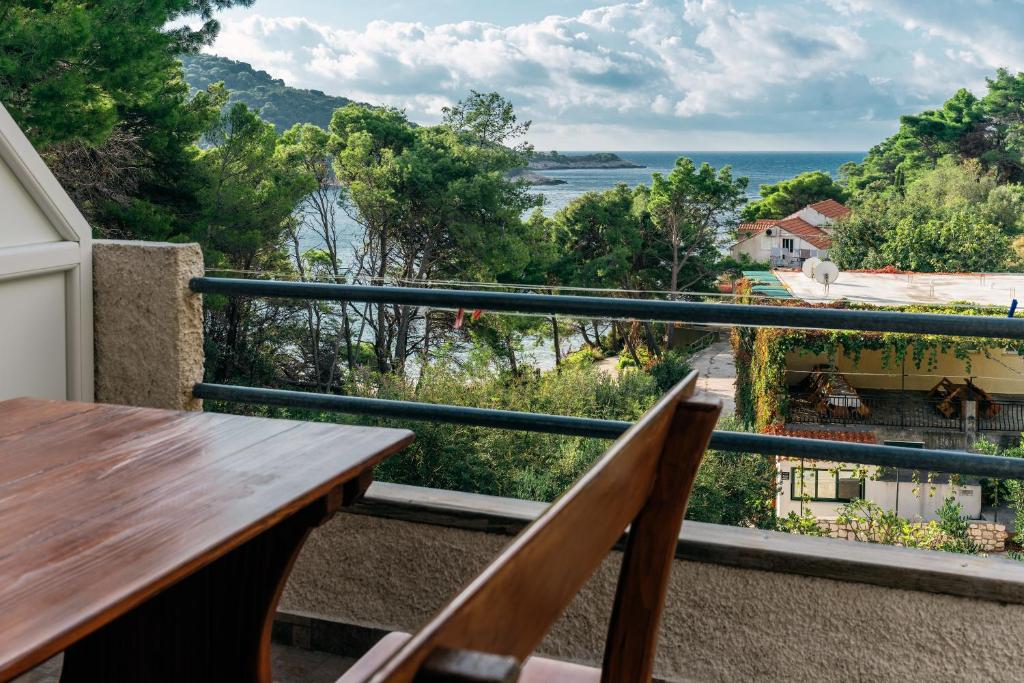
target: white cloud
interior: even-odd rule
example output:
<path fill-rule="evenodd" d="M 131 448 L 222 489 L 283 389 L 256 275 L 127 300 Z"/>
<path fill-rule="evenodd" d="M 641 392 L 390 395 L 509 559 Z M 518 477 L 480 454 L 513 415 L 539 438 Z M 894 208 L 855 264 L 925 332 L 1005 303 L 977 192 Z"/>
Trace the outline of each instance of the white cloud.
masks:
<path fill-rule="evenodd" d="M 908 32 L 915 32 L 950 46 L 951 58 L 965 61 L 972 65 L 991 69 L 1007 67 L 1013 70 L 1024 70 L 1024 45 L 1019 38 L 1024 28 L 1024 3 L 1020 0 L 961 0 L 937 2 L 930 0 L 829 0 L 833 6 L 849 13 L 882 16 L 900 23 Z"/>
<path fill-rule="evenodd" d="M 1024 65 L 1024 47 L 1011 37 L 1018 25 L 986 21 L 986 13 L 954 3 L 963 12 L 928 12 L 936 4 L 901 0 L 828 0 L 815 5 L 795 0 L 763 1 L 742 10 L 728 0 L 635 0 L 587 10 L 571 17 L 548 16 L 509 26 L 470 21 L 449 24 L 373 21 L 361 30 L 340 30 L 301 18 L 252 15 L 224 26 L 212 52 L 248 62 L 294 85 L 405 108 L 413 120 L 436 121 L 442 107 L 463 97 L 471 89 L 500 91 L 514 101 L 522 116 L 536 120 L 535 131 L 608 130 L 608 147 L 622 147 L 621 130 L 660 131 L 666 139 L 700 135 L 775 136 L 785 140 L 804 131 L 809 139 L 841 131 L 848 122 L 847 140 L 878 134 L 879 121 L 893 129 L 898 113 L 940 101 L 957 86 L 977 83 L 980 71 L 1002 64 Z M 560 148 L 588 146 L 561 143 Z M 986 30 L 990 39 L 978 40 Z"/>

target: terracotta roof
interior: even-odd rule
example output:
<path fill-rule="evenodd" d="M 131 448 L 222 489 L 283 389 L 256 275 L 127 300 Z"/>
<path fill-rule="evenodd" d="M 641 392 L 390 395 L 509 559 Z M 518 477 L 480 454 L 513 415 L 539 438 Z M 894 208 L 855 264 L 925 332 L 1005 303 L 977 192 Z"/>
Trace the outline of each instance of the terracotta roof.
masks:
<path fill-rule="evenodd" d="M 776 425 L 764 430 L 770 434 L 780 436 L 858 443 L 871 444 L 877 444 L 877 438 L 873 432 L 865 431 L 841 431 L 819 430 L 805 430 L 789 429 Z"/>
<path fill-rule="evenodd" d="M 851 213 L 851 209 L 833 199 L 827 199 L 822 201 L 809 205 L 810 208 L 827 217 L 833 219 L 844 218 Z"/>
<path fill-rule="evenodd" d="M 787 232 L 801 238 L 819 249 L 828 249 L 831 245 L 831 241 L 827 233 L 823 230 L 798 217 L 784 219 L 775 223 L 781 228 Z"/>
<path fill-rule="evenodd" d="M 747 233 L 757 233 L 762 231 L 769 227 L 779 223 L 779 219 L 758 219 L 753 222 L 747 223 L 740 223 L 737 228 L 737 234 L 744 235 Z"/>

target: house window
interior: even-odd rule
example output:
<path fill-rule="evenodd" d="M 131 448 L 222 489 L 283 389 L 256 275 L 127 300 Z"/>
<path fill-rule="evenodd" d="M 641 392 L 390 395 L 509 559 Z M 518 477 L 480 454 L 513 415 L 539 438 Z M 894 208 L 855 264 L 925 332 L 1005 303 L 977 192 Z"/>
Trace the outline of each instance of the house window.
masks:
<path fill-rule="evenodd" d="M 782 238 L 782 246 L 783 250 L 791 252 L 794 250 L 794 240 L 791 238 Z"/>
<path fill-rule="evenodd" d="M 847 502 L 864 497 L 864 478 L 856 476 L 855 472 L 851 470 L 838 470 L 794 467 L 790 485 L 792 501 L 806 499 L 811 501 L 832 502 Z"/>

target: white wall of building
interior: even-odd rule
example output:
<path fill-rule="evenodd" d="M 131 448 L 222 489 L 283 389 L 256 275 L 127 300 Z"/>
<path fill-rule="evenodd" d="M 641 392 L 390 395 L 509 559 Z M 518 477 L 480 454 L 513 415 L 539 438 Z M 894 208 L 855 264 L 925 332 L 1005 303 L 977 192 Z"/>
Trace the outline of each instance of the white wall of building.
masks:
<path fill-rule="evenodd" d="M 808 206 L 807 206 L 797 211 L 794 215 L 802 219 L 816 227 L 822 227 L 831 224 L 831 219 Z"/>
<path fill-rule="evenodd" d="M 756 234 L 733 245 L 730 249 L 730 254 L 738 260 L 742 254 L 748 256 L 752 261 L 763 262 L 769 261 L 772 255 L 784 254 L 799 257 L 805 252 L 812 256 L 823 256 L 827 254 L 827 250 L 821 250 L 803 239 L 777 227 L 773 227 L 769 236 L 766 231 Z M 791 248 L 784 248 L 784 240 L 792 240 Z"/>
<path fill-rule="evenodd" d="M 929 521 L 939 519 L 935 511 L 951 496 L 962 506 L 966 517 L 978 520 L 981 516 L 981 486 L 975 485 L 931 484 L 926 481 L 913 482 L 910 471 L 904 471 L 898 487 L 896 481 L 883 481 L 872 479 L 874 468 L 867 468 L 864 489 L 864 498 L 911 521 Z M 777 514 L 782 518 L 793 512 L 799 515 L 806 509 L 818 519 L 835 520 L 843 503 L 793 499 L 791 483 L 800 470 L 801 460 L 780 459 L 777 463 L 779 486 L 776 503 Z M 853 470 L 856 466 L 832 462 L 804 460 L 803 465 L 804 469 Z"/>
<path fill-rule="evenodd" d="M 7 111 L 0 105 L 0 282 L 0 400 L 19 396 L 87 400 L 93 398 L 92 279 L 91 270 L 91 229 Z"/>

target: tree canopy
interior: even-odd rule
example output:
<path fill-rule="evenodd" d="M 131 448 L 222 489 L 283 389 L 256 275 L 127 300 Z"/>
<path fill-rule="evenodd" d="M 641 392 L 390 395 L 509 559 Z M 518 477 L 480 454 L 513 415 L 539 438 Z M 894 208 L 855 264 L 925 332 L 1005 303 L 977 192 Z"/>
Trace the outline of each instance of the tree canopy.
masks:
<path fill-rule="evenodd" d="M 205 92 L 190 98 L 176 56 L 212 42 L 220 26 L 212 16 L 215 10 L 251 4 L 253 0 L 188 0 L 79 2 L 70 0 L 11 0 L 0 4 L 0 98 L 94 226 L 106 234 L 164 239 L 177 233 L 198 209 L 195 181 L 196 143 L 218 116 L 223 95 Z M 199 26 L 182 23 L 198 18 Z"/>
<path fill-rule="evenodd" d="M 647 206 L 655 224 L 670 250 L 669 290 L 674 293 L 710 281 L 715 273 L 712 266 L 718 259 L 718 249 L 728 226 L 735 224 L 736 214 L 746 201 L 745 195 L 748 182 L 746 177 L 733 178 L 730 166 L 725 166 L 717 171 L 705 162 L 698 169 L 692 160 L 684 157 L 677 159 L 674 169 L 666 176 L 654 173 Z"/>
<path fill-rule="evenodd" d="M 743 221 L 753 221 L 759 219 L 775 219 L 787 216 L 810 204 L 830 198 L 844 203 L 848 197 L 847 192 L 826 171 L 813 171 L 804 173 L 778 183 L 761 185 L 759 192 L 760 199 L 752 202 L 743 209 L 742 216 Z"/>
<path fill-rule="evenodd" d="M 998 182 L 1024 182 L 1024 73 L 1012 74 L 1008 69 L 999 69 L 994 78 L 987 79 L 987 93 L 980 99 L 966 89 L 960 89 L 938 109 L 901 117 L 898 132 L 870 150 L 862 164 L 850 164 L 843 168 L 851 191 L 855 196 L 865 192 L 881 194 L 902 192 L 906 185 L 921 173 L 935 166 L 944 156 L 952 156 L 960 160 L 977 159 L 987 171 L 993 172 Z"/>
<path fill-rule="evenodd" d="M 902 117 L 898 132 L 871 149 L 862 163 L 845 165 L 842 172 L 852 203 L 853 215 L 838 226 L 833 235 L 832 258 L 844 268 L 878 268 L 886 266 L 927 271 L 996 271 L 1019 266 L 1021 257 L 1011 245 L 1020 241 L 1024 222 L 1024 74 L 1001 69 L 987 81 L 987 92 L 980 98 L 965 89 L 960 89 L 940 108 Z"/>

